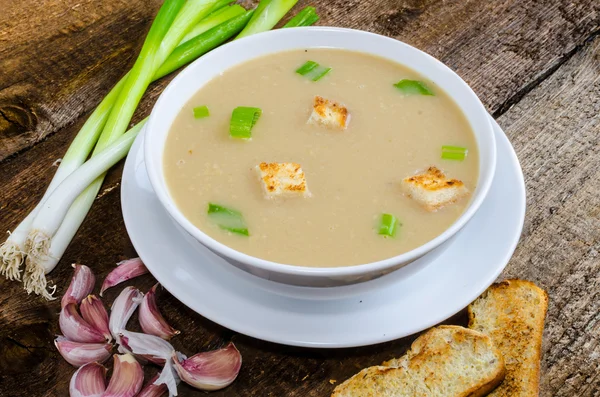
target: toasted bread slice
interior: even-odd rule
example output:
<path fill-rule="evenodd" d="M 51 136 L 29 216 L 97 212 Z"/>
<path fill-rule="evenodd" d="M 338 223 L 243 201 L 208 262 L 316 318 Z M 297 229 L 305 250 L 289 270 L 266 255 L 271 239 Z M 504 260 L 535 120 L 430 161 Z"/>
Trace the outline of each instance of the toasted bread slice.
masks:
<path fill-rule="evenodd" d="M 469 193 L 463 182 L 459 180 L 447 178 L 442 171 L 437 168 L 432 166 L 426 172 L 405 178 L 402 182 L 402 186 L 407 195 L 416 201 L 429 211 L 435 211 L 444 206 L 455 202 Z"/>
<path fill-rule="evenodd" d="M 504 364 L 502 356 L 489 337 L 481 333 L 458 326 L 439 326 L 430 330 L 415 340 L 410 349 L 403 357 L 388 362 L 383 365 L 366 368 L 335 388 L 332 397 L 427 397 L 431 396 L 446 397 L 476 397 L 483 396 L 499 384 L 504 377 Z"/>
<path fill-rule="evenodd" d="M 502 353 L 505 360 L 507 373 L 504 382 L 489 396 L 496 397 L 538 397 L 541 351 L 544 322 L 548 305 L 548 297 L 545 291 L 528 281 L 518 280 L 507 280 L 493 285 L 468 307 L 469 319 L 469 327 L 489 336 Z"/>
<path fill-rule="evenodd" d="M 314 124 L 320 124 L 330 128 L 342 130 L 346 129 L 350 119 L 350 116 L 346 107 L 334 101 L 329 100 L 319 96 L 315 96 L 313 106 L 313 110 L 307 123 Z"/>
<path fill-rule="evenodd" d="M 310 193 L 307 187 L 305 174 L 300 165 L 296 163 L 265 163 L 263 162 L 255 167 L 260 179 L 261 184 L 266 198 L 271 199 L 279 197 L 291 197 L 295 196 L 302 197 L 309 197 Z"/>

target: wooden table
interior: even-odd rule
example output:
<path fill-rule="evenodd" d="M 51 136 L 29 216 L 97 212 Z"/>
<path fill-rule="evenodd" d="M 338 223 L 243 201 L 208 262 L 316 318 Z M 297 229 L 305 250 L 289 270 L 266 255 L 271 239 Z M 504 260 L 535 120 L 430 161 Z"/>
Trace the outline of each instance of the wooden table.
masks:
<path fill-rule="evenodd" d="M 525 174 L 528 208 L 522 240 L 501 278 L 518 277 L 534 281 L 549 291 L 550 298 L 543 352 L 542 396 L 600 396 L 600 3 L 596 0 L 463 0 L 320 0 L 315 3 L 322 18 L 319 24 L 362 29 L 398 38 L 426 51 L 456 70 L 472 87 L 505 130 L 516 149 Z M 24 0 L 18 1 L 0 0 L 0 230 L 10 230 L 38 202 L 55 169 L 53 163 L 60 158 L 87 117 L 116 81 L 129 69 L 161 1 L 157 0 Z M 169 321 L 184 333 L 173 340 L 176 347 L 190 353 L 215 348 L 232 339 L 243 353 L 244 365 L 236 383 L 213 396 L 328 396 L 335 385 L 360 369 L 402 354 L 413 338 L 362 348 L 335 350 L 308 350 L 271 344 L 239 335 L 206 320 L 163 292 L 159 303 Z M 0 279 L 0 396 L 66 396 L 73 368 L 59 356 L 52 342 L 58 331 L 59 302 L 26 295 L 21 284 Z M 123 223 L 119 201 L 121 168 L 111 171 L 96 203 L 51 279 L 63 293 L 72 274 L 69 263 L 80 262 L 93 268 L 100 280 L 118 261 L 135 255 Z M 135 116 L 136 121 L 147 115 L 171 76 L 153 84 Z M 155 282 L 149 274 L 132 283 L 145 291 Z M 181 386 L 180 396 L 202 395 L 186 386 Z M 464 324 L 464 313 L 448 321 Z M 110 303 L 118 291 L 106 293 Z"/>

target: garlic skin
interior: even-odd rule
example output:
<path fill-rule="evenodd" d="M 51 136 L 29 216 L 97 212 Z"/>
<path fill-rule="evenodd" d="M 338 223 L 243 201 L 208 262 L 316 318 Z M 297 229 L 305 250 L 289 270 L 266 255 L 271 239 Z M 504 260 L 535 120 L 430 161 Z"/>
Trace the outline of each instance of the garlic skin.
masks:
<path fill-rule="evenodd" d="M 102 397 L 106 388 L 106 376 L 107 368 L 96 362 L 91 362 L 80 367 L 73 375 L 70 382 L 69 391 L 70 397 Z"/>
<path fill-rule="evenodd" d="M 120 332 L 125 329 L 128 321 L 139 305 L 142 301 L 143 295 L 139 290 L 133 287 L 126 287 L 115 300 L 113 303 L 109 320 L 109 329 L 114 339 L 120 344 Z"/>
<path fill-rule="evenodd" d="M 100 295 L 102 297 L 105 290 L 130 279 L 148 273 L 148 270 L 143 263 L 140 258 L 132 258 L 118 263 L 116 268 L 109 273 L 104 280 L 101 288 Z"/>
<path fill-rule="evenodd" d="M 108 343 L 83 343 L 70 341 L 66 338 L 62 336 L 58 336 L 54 343 L 61 356 L 69 363 L 74 366 L 77 367 L 93 362 L 103 363 L 110 357 L 113 346 Z"/>
<path fill-rule="evenodd" d="M 160 397 L 164 395 L 164 394 L 168 392 L 168 387 L 164 384 L 156 385 L 154 384 L 159 377 L 159 373 L 153 377 L 136 397 Z"/>
<path fill-rule="evenodd" d="M 156 290 L 159 284 L 155 284 L 145 295 L 141 303 L 139 310 L 139 323 L 144 333 L 157 336 L 166 340 L 170 340 L 174 335 L 178 335 L 180 331 L 174 329 L 168 324 L 158 309 L 156 302 Z"/>
<path fill-rule="evenodd" d="M 59 320 L 59 326 L 64 336 L 71 341 L 85 343 L 101 343 L 106 342 L 106 338 L 101 332 L 97 330 L 84 320 L 78 312 L 76 304 L 70 303 L 61 309 Z"/>
<path fill-rule="evenodd" d="M 128 354 L 119 355 L 115 354 L 114 359 L 113 373 L 110 380 L 107 388 L 102 397 L 134 397 L 141 390 L 143 382 L 143 371 L 141 366 L 132 355 Z"/>
<path fill-rule="evenodd" d="M 208 352 L 203 352 L 181 361 L 174 353 L 173 357 L 174 365 L 178 375 L 184 382 L 198 389 L 207 391 L 218 390 L 226 387 L 232 383 L 238 376 L 241 366 L 242 360 L 241 355 L 233 343 L 230 343 L 224 348 Z"/>
<path fill-rule="evenodd" d="M 81 314 L 84 320 L 103 335 L 108 342 L 112 341 L 112 336 L 109 327 L 109 316 L 101 300 L 94 295 L 89 295 L 81 301 L 80 308 Z"/>
<path fill-rule="evenodd" d="M 72 266 L 75 270 L 69 286 L 61 300 L 61 308 L 70 303 L 79 304 L 82 300 L 84 298 L 92 292 L 95 284 L 95 277 L 90 268 L 84 265 L 72 264 Z"/>
<path fill-rule="evenodd" d="M 142 356 L 142 357 L 160 365 L 164 364 L 163 369 L 159 377 L 155 383 L 156 385 L 165 384 L 172 395 L 177 395 L 177 385 L 179 381 L 176 373 L 173 367 L 173 362 L 171 358 L 176 353 L 172 345 L 168 342 L 156 336 L 133 332 L 123 330 L 120 335 L 121 345 L 126 349 L 130 351 L 137 356 Z"/>

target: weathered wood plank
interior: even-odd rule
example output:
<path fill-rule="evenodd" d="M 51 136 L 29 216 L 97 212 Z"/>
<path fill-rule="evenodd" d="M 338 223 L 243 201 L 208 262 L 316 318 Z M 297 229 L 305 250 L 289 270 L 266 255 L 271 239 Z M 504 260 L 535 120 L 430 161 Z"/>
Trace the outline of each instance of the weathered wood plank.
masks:
<path fill-rule="evenodd" d="M 528 195 L 528 209 L 524 231 L 519 247 L 504 273 L 504 277 L 520 277 L 535 281 L 548 290 L 550 301 L 545 337 L 544 362 L 544 396 L 600 396 L 600 220 L 600 117 L 600 39 L 597 38 L 503 116 L 499 119 L 516 148 L 524 170 Z"/>
<path fill-rule="evenodd" d="M 85 113 L 94 108 L 131 63 L 138 51 L 146 31 L 160 4 L 159 0 L 147 1 L 86 1 L 68 2 L 55 0 L 33 1 L 19 1 L 1 0 L 0 5 L 0 98 L 0 160 L 32 145 L 72 123 Z"/>
<path fill-rule="evenodd" d="M 600 396 L 599 340 L 600 328 L 599 264 L 598 137 L 600 44 L 596 40 L 500 118 L 521 158 L 527 181 L 529 207 L 524 237 L 504 276 L 523 277 L 536 281 L 548 289 L 552 297 L 545 343 L 543 396 Z M 441 1 L 333 1 L 316 5 L 323 15 L 323 24 L 363 28 L 400 37 L 442 58 L 461 73 L 476 89 L 490 110 L 500 109 L 516 94 L 549 72 L 591 32 L 598 28 L 598 2 L 566 2 L 504 1 L 487 4 L 475 1 L 451 4 Z M 0 229 L 10 229 L 41 196 L 44 185 L 52 175 L 51 162 L 60 157 L 83 121 L 82 112 L 88 112 L 130 63 L 138 43 L 129 42 L 134 33 L 124 38 L 111 30 L 127 29 L 114 20 L 132 17 L 140 33 L 146 29 L 155 9 L 139 7 L 139 2 L 102 2 L 103 19 L 85 24 L 76 34 L 88 34 L 88 41 L 60 42 L 55 55 L 47 51 L 49 70 L 35 68 L 36 55 L 27 53 L 26 23 L 6 34 L 7 21 L 24 20 L 23 9 L 30 3 L 0 0 L 2 34 L 0 38 L 0 62 L 5 61 L 5 52 L 24 54 L 19 69 L 50 73 L 57 85 L 70 85 L 72 100 L 54 98 L 54 90 L 40 78 L 25 86 L 35 88 L 34 94 L 0 101 L 0 109 L 16 104 L 29 109 L 51 109 L 37 116 L 35 135 L 24 128 L 11 135 L 9 142 L 0 116 L 0 159 L 6 143 L 12 147 L 8 152 L 33 147 L 1 164 Z M 207 321 L 164 293 L 159 301 L 167 318 L 185 333 L 173 341 L 176 347 L 188 353 L 213 348 L 233 338 L 244 356 L 244 369 L 233 386 L 213 396 L 326 396 L 333 387 L 329 380 L 341 381 L 359 369 L 403 353 L 411 338 L 366 348 L 322 351 L 284 347 L 240 336 Z M 33 395 L 66 396 L 72 368 L 61 359 L 52 345 L 53 335 L 59 333 L 57 322 L 58 302 L 47 304 L 38 299 L 25 299 L 19 284 L 0 282 L 0 395 L 19 396 Z M 64 291 L 72 271 L 66 263 L 81 261 L 93 267 L 101 280 L 118 260 L 134 255 L 120 215 L 118 184 L 119 168 L 110 174 L 109 188 L 95 206 L 53 277 Z M 97 2 L 78 2 L 81 11 L 74 12 L 66 3 L 46 1 L 38 4 L 55 6 L 35 27 L 43 32 L 40 48 L 52 42 L 61 17 L 87 21 L 85 14 L 100 6 Z M 92 50 L 104 40 L 106 54 L 98 51 L 98 58 L 68 54 L 83 44 Z M 164 83 L 155 85 L 139 114 L 146 114 Z M 97 62 L 128 46 L 126 60 Z M 132 283 L 145 291 L 154 283 L 149 275 Z M 203 395 L 182 385 L 180 396 Z M 59 109 L 74 102 L 83 105 L 75 111 Z M 107 292 L 108 303 L 116 296 L 117 289 Z M 0 74 L 0 87 L 5 87 L 5 75 Z M 76 77 L 86 73 L 93 82 Z M 465 324 L 460 316 L 451 322 Z M 19 135 L 27 134 L 24 146 Z M 112 31 L 95 30 L 99 25 Z"/>

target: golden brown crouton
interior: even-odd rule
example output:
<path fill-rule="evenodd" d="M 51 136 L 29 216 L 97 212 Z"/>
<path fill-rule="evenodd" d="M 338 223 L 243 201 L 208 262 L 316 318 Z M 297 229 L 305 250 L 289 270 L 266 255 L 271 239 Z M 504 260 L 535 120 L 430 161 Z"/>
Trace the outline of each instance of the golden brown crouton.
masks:
<path fill-rule="evenodd" d="M 300 165 L 296 163 L 265 163 L 263 162 L 255 167 L 260 179 L 266 198 L 270 199 L 278 197 L 293 196 L 309 197 L 310 193 L 307 187 L 305 175 Z"/>
<path fill-rule="evenodd" d="M 469 193 L 463 182 L 456 179 L 448 179 L 441 170 L 432 166 L 424 173 L 405 178 L 402 182 L 402 186 L 408 196 L 415 200 L 429 211 L 434 211 L 444 206 L 455 202 Z"/>
<path fill-rule="evenodd" d="M 346 129 L 349 122 L 350 118 L 347 108 L 337 102 L 331 101 L 319 96 L 315 96 L 313 106 L 313 110 L 307 123 L 316 124 L 320 124 L 330 128 L 342 129 Z"/>

